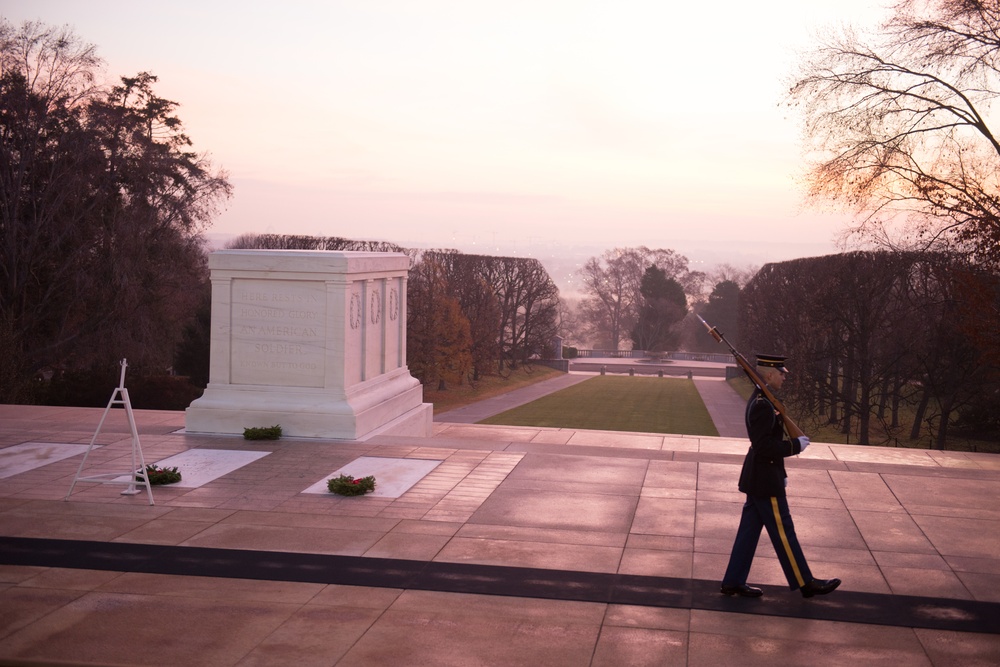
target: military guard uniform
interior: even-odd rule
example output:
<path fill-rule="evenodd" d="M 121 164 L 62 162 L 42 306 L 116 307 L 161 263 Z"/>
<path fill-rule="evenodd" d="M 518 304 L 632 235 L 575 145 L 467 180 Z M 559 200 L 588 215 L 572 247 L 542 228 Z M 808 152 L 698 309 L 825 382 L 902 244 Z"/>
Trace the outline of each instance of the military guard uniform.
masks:
<path fill-rule="evenodd" d="M 746 584 L 762 529 L 766 529 L 791 590 L 799 589 L 805 597 L 828 593 L 841 583 L 836 579 L 824 581 L 814 579 L 798 541 L 786 498 L 785 487 L 787 482 L 784 461 L 786 457 L 799 455 L 809 443 L 808 437 L 786 439 L 781 415 L 758 387 L 748 401 L 745 416 L 746 427 L 751 444 L 743 464 L 739 480 L 739 490 L 746 494 L 739 527 L 721 589 L 722 594 L 755 597 L 762 595 L 762 591 Z M 757 355 L 757 366 L 773 367 L 785 374 L 785 357 L 774 355 Z"/>

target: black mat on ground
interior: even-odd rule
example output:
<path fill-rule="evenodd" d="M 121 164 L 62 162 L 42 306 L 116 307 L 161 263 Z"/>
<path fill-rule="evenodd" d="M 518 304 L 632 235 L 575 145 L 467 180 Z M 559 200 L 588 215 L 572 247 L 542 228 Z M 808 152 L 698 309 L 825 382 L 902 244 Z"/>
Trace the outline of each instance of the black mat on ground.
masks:
<path fill-rule="evenodd" d="M 122 543 L 7 537 L 0 536 L 0 564 L 261 580 L 317 583 L 436 591 L 705 610 L 908 627 L 1000 634 L 1000 603 L 842 591 L 807 600 L 783 587 L 764 587 L 766 596 L 756 599 L 732 598 L 721 595 L 715 581 L 530 568 L 329 555 Z"/>

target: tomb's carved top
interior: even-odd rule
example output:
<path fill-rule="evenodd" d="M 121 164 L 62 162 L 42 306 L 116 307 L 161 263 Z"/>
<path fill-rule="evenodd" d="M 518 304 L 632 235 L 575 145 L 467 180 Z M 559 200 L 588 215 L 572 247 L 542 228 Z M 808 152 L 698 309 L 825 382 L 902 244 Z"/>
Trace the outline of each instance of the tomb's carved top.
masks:
<path fill-rule="evenodd" d="M 267 250 L 219 250 L 209 256 L 209 267 L 214 270 L 233 271 L 275 272 L 329 274 L 388 274 L 396 275 L 407 272 L 410 259 L 403 253 L 358 251 Z"/>

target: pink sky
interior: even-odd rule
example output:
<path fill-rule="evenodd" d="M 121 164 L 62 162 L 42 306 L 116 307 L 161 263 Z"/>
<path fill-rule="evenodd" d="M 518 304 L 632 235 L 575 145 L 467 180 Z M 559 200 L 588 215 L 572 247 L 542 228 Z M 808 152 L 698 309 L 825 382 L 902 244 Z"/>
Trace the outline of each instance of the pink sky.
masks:
<path fill-rule="evenodd" d="M 1 13 L 9 21 L 37 20 L 72 27 L 83 40 L 96 44 L 111 78 L 146 70 L 159 76 L 158 93 L 181 104 L 178 112 L 196 146 L 229 172 L 236 194 L 210 233 L 268 232 L 325 235 L 474 250 L 606 248 L 640 245 L 677 249 L 695 262 L 750 264 L 830 252 L 846 218 L 805 209 L 799 180 L 803 174 L 798 117 L 778 104 L 794 72 L 797 54 L 813 43 L 815 31 L 849 21 L 875 23 L 880 4 L 861 0 L 766 0 L 754 3 L 733 0 L 679 8 L 661 1 L 441 0 L 348 0 L 325 2 L 138 2 L 126 0 L 37 0 L 11 3 Z"/>

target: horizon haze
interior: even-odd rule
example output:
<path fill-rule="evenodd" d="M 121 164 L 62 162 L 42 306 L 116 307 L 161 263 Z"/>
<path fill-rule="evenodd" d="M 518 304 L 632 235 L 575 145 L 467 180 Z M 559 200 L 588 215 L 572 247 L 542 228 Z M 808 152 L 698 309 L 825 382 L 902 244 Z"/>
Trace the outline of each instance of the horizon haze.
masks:
<path fill-rule="evenodd" d="M 346 237 L 477 252 L 527 254 L 529 248 L 571 256 L 620 247 L 670 248 L 689 258 L 692 268 L 723 263 L 743 266 L 836 252 L 849 214 L 806 208 L 800 181 L 805 173 L 798 117 L 781 103 L 803 53 L 818 44 L 818 35 L 847 23 L 873 27 L 884 14 L 883 4 L 862 0 L 767 0 L 753 4 L 727 0 L 712 6 L 669 6 L 650 1 L 513 0 L 500 6 L 447 0 L 367 0 L 213 3 L 178 0 L 169 7 L 120 0 L 10 2 L 1 15 L 15 26 L 26 20 L 70 28 L 105 60 L 108 84 L 146 70 L 158 77 L 154 92 L 179 104 L 176 112 L 196 149 L 228 172 L 235 194 L 208 234 L 272 233 Z"/>

